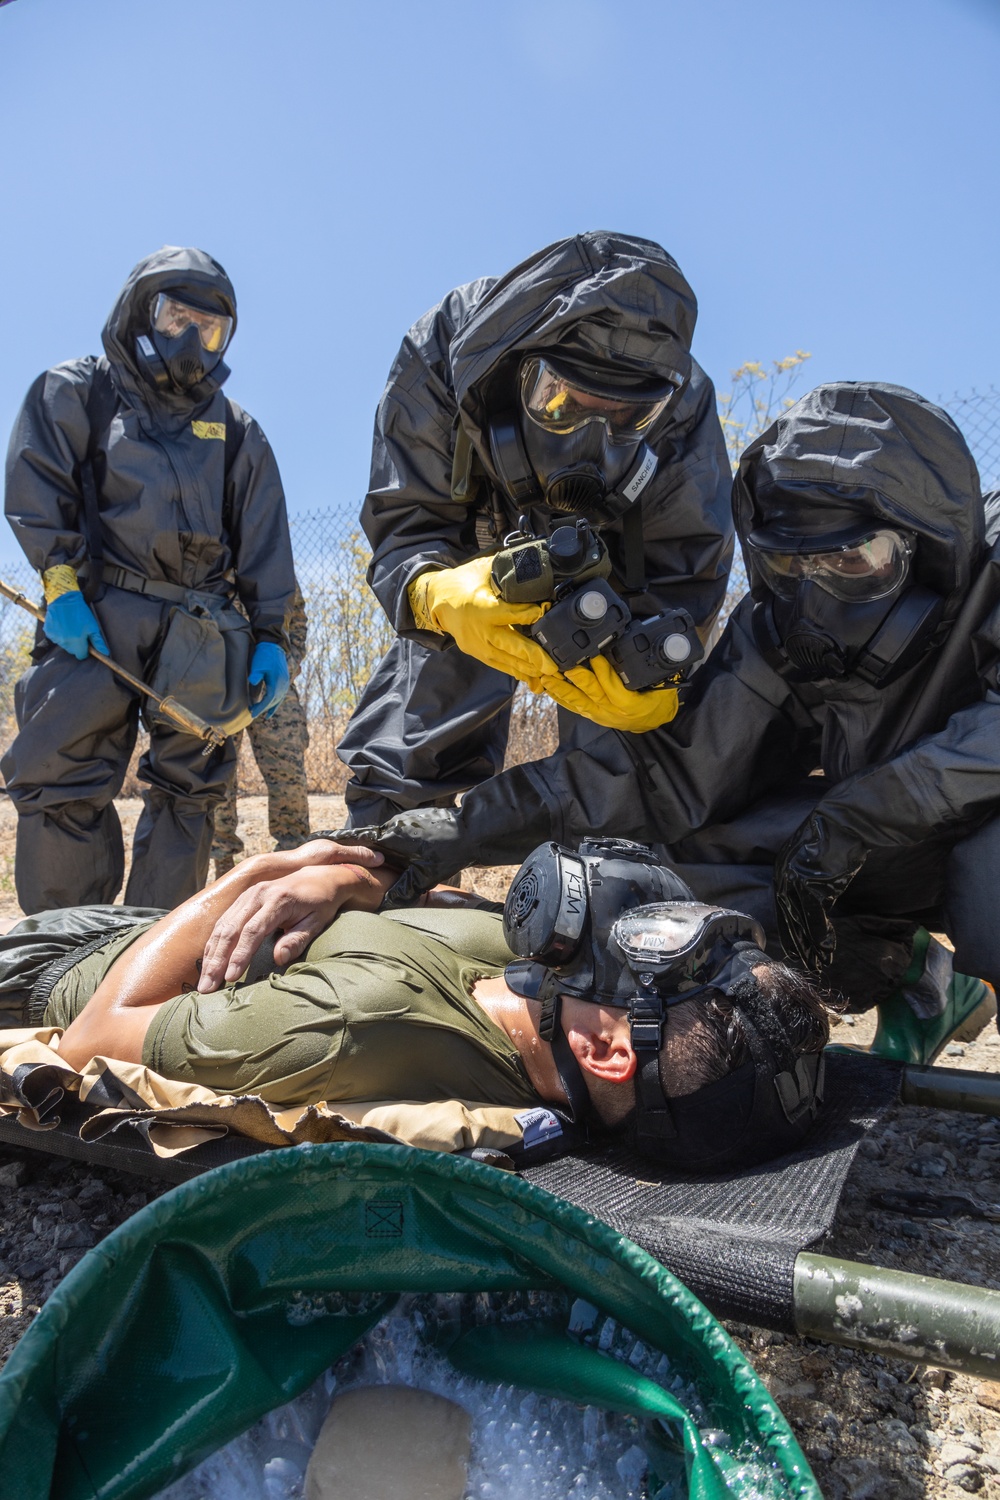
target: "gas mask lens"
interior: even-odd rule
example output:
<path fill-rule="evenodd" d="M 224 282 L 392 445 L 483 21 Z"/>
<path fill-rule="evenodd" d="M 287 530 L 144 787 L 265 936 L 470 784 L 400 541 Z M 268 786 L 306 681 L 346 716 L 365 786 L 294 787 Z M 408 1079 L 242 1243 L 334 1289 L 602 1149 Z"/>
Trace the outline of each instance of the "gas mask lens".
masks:
<path fill-rule="evenodd" d="M 153 309 L 152 325 L 154 330 L 169 338 L 179 337 L 191 326 L 196 327 L 203 349 L 209 353 L 221 353 L 227 345 L 232 332 L 233 320 L 224 314 L 206 311 L 192 306 L 166 293 L 162 293 L 157 296 Z"/>
<path fill-rule="evenodd" d="M 612 440 L 630 442 L 642 437 L 653 425 L 666 407 L 673 393 L 672 389 L 661 395 L 634 397 L 627 392 L 588 384 L 579 373 L 558 369 L 549 361 L 539 356 L 525 360 L 521 372 L 521 392 L 524 409 L 531 420 L 544 430 L 561 434 L 571 433 L 592 422 L 605 422 Z"/>
<path fill-rule="evenodd" d="M 781 552 L 758 546 L 752 536 L 748 539 L 758 567 L 769 589 L 780 598 L 792 600 L 800 583 L 807 580 L 814 582 L 832 596 L 844 602 L 855 603 L 874 601 L 893 593 L 907 577 L 912 551 L 911 541 L 904 535 L 891 530 L 878 530 L 868 537 L 839 548 L 813 552 Z"/>
<path fill-rule="evenodd" d="M 670 902 L 643 906 L 618 917 L 612 929 L 612 935 L 630 966 L 665 964 L 689 952 L 712 927 L 732 927 L 734 922 L 725 922 L 725 918 L 736 919 L 740 927 L 755 926 L 750 919 L 740 914 L 694 902 Z"/>

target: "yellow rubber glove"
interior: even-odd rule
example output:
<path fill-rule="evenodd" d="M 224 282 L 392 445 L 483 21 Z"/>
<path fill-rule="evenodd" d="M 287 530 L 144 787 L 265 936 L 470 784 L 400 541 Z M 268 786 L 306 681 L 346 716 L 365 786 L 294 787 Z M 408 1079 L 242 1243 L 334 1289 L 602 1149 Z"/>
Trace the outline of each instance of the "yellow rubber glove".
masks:
<path fill-rule="evenodd" d="M 637 692 L 627 689 L 613 666 L 602 656 L 596 656 L 588 664 L 568 670 L 565 674 L 542 677 L 539 688 L 563 707 L 597 724 L 631 733 L 643 733 L 661 726 L 674 718 L 679 708 L 678 691 L 672 687 Z"/>
<path fill-rule="evenodd" d="M 81 591 L 75 569 L 68 565 L 56 565 L 42 572 L 43 591 L 46 602 L 51 603 L 57 598 L 67 593 Z"/>
<path fill-rule="evenodd" d="M 450 569 L 425 572 L 410 583 L 407 594 L 417 628 L 450 635 L 462 652 L 537 689 L 537 680 L 544 674 L 559 673 L 555 662 L 541 647 L 513 627 L 530 625 L 540 618 L 547 606 L 538 604 L 506 604 L 494 591 L 491 580 L 492 556 L 486 555 Z"/>

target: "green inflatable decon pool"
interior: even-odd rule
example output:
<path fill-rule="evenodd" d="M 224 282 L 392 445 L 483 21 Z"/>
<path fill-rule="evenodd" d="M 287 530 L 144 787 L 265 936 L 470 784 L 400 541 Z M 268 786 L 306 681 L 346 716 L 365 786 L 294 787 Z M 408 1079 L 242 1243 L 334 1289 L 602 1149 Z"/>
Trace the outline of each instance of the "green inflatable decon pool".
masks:
<path fill-rule="evenodd" d="M 694 1383 L 713 1418 L 737 1443 L 753 1443 L 787 1495 L 821 1500 L 821 1492 L 781 1412 L 719 1323 L 667 1269 L 599 1221 L 515 1176 L 474 1161 L 392 1145 L 334 1144 L 274 1151 L 232 1163 L 179 1186 L 141 1211 L 86 1254 L 50 1298 L 0 1374 L 0 1466 L 5 1492 L 24 1500 L 138 1500 L 160 1490 L 270 1411 L 300 1394 L 390 1310 L 401 1292 L 560 1291 L 585 1300 L 669 1357 Z M 504 1381 L 519 1366 L 536 1389 L 616 1410 L 676 1419 L 684 1446 L 691 1500 L 742 1494 L 731 1476 L 728 1489 L 697 1430 L 666 1393 L 625 1366 L 543 1329 L 529 1351 L 507 1348 L 511 1335 L 475 1336 L 465 1366 Z M 303 1300 L 347 1292 L 369 1293 L 359 1314 L 302 1320 L 293 1314 Z"/>

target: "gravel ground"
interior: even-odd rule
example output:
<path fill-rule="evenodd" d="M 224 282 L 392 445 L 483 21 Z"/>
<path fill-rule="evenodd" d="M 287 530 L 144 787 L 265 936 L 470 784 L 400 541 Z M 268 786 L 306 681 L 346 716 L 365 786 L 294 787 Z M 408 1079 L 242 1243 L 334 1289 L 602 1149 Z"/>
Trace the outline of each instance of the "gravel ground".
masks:
<path fill-rule="evenodd" d="M 828 1500 L 956 1500 L 969 1493 L 1000 1500 L 1000 1385 L 740 1325 L 729 1329 L 757 1368 L 793 1425 Z M 848 1180 L 834 1227 L 818 1251 L 1000 1290 L 1000 1225 L 967 1218 L 913 1219 L 872 1208 L 870 1193 L 895 1187 L 964 1194 L 988 1204 L 999 1198 L 1000 1121 L 902 1106 L 889 1113 L 863 1144 Z M 47 1297 L 86 1249 L 167 1188 L 157 1182 L 0 1147 L 0 1365 Z M 951 1066 L 995 1071 L 1000 1063 L 1000 1039 L 992 1023 L 977 1040 L 941 1060 Z M 18 916 L 9 879 L 13 829 L 9 807 L 0 803 L 0 915 Z M 241 800 L 241 828 L 250 854 L 267 846 L 265 799 Z M 864 1046 L 874 1030 L 869 1017 L 845 1018 L 836 1026 L 836 1040 Z M 313 826 L 337 826 L 343 806 L 339 797 L 310 798 Z M 492 896 L 501 894 L 510 871 L 468 871 L 464 883 Z M 134 826 L 138 803 L 121 805 L 127 835 Z"/>

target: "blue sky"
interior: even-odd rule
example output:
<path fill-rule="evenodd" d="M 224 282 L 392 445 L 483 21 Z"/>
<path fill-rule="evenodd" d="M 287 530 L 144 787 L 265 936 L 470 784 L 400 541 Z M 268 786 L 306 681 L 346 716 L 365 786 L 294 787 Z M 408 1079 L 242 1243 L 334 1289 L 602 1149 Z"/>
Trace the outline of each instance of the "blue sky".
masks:
<path fill-rule="evenodd" d="M 365 487 L 373 410 L 405 328 L 454 284 L 508 268 L 540 245 L 587 227 L 616 228 L 660 240 L 679 261 L 700 299 L 695 353 L 723 390 L 733 365 L 809 348 L 808 385 L 829 377 L 894 379 L 934 397 L 1000 382 L 996 96 L 1000 79 L 1000 7 L 995 0 L 697 0 L 577 0 L 561 6 L 526 0 L 169 0 L 17 0 L 0 8 L 0 152 L 2 329 L 0 428 L 7 432 L 28 384 L 44 366 L 93 350 L 119 286 L 136 259 L 164 242 L 199 244 L 222 261 L 236 284 L 241 314 L 227 390 L 261 421 L 280 460 L 291 512 L 358 502 Z M 14 555 L 4 534 L 0 559 Z"/>

